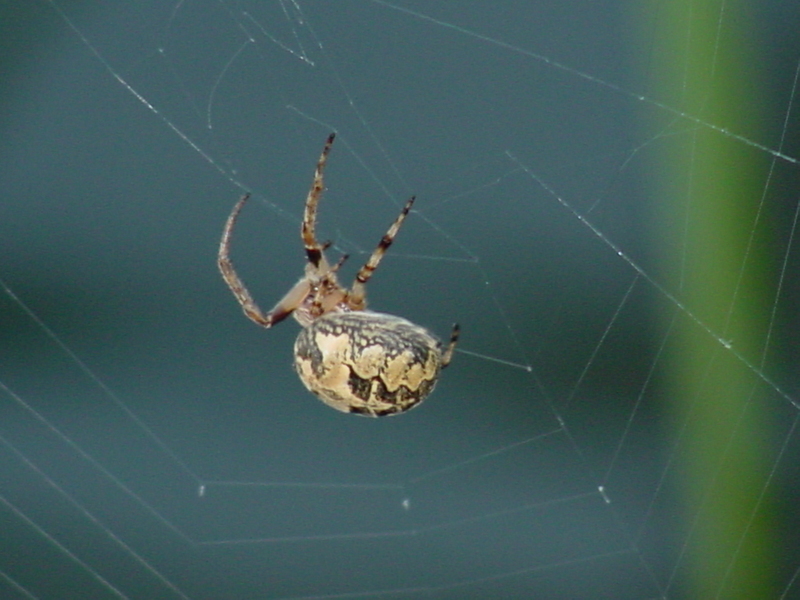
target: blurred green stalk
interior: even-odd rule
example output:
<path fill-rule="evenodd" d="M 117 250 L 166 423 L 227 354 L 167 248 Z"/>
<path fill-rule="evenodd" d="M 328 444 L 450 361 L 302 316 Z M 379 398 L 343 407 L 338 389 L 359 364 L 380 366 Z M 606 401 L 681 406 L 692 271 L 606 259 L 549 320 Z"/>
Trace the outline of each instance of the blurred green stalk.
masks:
<path fill-rule="evenodd" d="M 678 440 L 675 469 L 683 523 L 675 538 L 681 543 L 673 590 L 688 598 L 760 599 L 777 597 L 772 497 L 763 494 L 773 458 L 767 452 L 770 430 L 766 413 L 769 388 L 723 344 L 684 313 L 678 313 L 665 374 L 675 430 L 669 439 Z M 678 117 L 672 125 L 653 164 L 657 183 L 658 220 L 663 232 L 662 276 L 687 308 L 749 362 L 760 367 L 774 289 L 771 258 L 762 251 L 769 246 L 769 229 L 758 209 L 765 188 L 770 157 L 766 153 L 693 120 Z M 759 139 L 763 87 L 759 83 L 759 46 L 749 27 L 747 2 L 673 0 L 660 4 L 651 70 L 657 80 L 651 97 L 702 121 L 750 138 Z"/>

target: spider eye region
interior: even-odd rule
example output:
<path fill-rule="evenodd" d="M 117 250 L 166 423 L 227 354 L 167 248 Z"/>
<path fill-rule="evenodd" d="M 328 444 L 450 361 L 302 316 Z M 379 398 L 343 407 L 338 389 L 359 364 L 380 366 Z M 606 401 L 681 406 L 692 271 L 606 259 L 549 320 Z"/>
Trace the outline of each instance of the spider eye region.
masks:
<path fill-rule="evenodd" d="M 442 367 L 441 342 L 425 329 L 399 317 L 367 311 L 352 312 L 332 312 L 315 319 L 299 333 L 294 346 L 295 368 L 306 388 L 330 406 L 340 411 L 375 417 L 398 414 L 406 411 L 421 403 L 434 388 Z"/>

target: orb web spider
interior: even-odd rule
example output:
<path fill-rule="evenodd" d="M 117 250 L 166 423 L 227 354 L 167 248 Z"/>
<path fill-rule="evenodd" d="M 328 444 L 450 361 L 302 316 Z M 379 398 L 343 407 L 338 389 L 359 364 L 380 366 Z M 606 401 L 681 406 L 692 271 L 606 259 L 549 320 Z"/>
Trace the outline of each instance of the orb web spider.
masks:
<path fill-rule="evenodd" d="M 399 317 L 367 310 L 366 287 L 413 205 L 414 197 L 410 198 L 358 274 L 348 290 L 339 284 L 336 274 L 348 255 L 331 266 L 324 254 L 330 243 L 320 243 L 316 237 L 317 207 L 324 189 L 323 172 L 335 135 L 331 133 L 317 163 L 313 183 L 306 199 L 301 234 L 307 259 L 304 275 L 265 316 L 237 274 L 229 257 L 230 244 L 235 223 L 250 194 L 245 194 L 236 204 L 226 222 L 219 248 L 218 265 L 224 279 L 248 318 L 268 329 L 292 314 L 303 328 L 295 341 L 294 358 L 295 369 L 306 388 L 330 406 L 340 411 L 375 417 L 398 414 L 418 405 L 433 390 L 441 370 L 450 364 L 459 335 L 459 326 L 454 324 L 446 350 L 439 340 L 425 329 Z"/>

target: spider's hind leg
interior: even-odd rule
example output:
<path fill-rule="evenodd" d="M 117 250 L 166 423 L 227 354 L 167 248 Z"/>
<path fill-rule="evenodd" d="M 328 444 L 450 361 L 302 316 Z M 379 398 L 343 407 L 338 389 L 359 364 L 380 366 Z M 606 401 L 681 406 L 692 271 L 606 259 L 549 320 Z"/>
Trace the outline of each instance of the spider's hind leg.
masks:
<path fill-rule="evenodd" d="M 441 368 L 446 368 L 451 361 L 460 335 L 460 326 L 455 322 L 452 329 L 450 339 L 447 347 L 442 356 Z"/>

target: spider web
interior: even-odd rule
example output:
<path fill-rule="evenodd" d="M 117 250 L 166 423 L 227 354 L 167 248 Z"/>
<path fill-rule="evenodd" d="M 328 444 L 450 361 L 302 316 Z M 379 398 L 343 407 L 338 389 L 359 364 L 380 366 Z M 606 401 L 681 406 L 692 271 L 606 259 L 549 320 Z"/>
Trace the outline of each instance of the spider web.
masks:
<path fill-rule="evenodd" d="M 5 11 L 4 201 L 0 205 L 2 315 L 0 458 L 0 595 L 4 598 L 798 598 L 800 553 L 794 531 L 800 383 L 796 376 L 798 160 L 796 7 L 775 3 L 540 2 L 450 6 L 431 2 L 196 2 L 163 3 L 32 3 Z M 463 341 L 434 394 L 421 407 L 398 417 L 374 420 L 339 414 L 309 396 L 291 369 L 294 322 L 264 332 L 244 318 L 213 265 L 222 223 L 241 192 L 254 194 L 238 225 L 232 259 L 260 305 L 270 307 L 303 272 L 298 230 L 303 202 L 326 134 L 338 134 L 328 165 L 319 226 L 333 253 L 350 253 L 343 280 L 355 272 L 410 194 L 418 195 L 416 206 L 369 287 L 371 307 L 411 319 L 446 337 L 453 320 L 461 324 Z"/>

